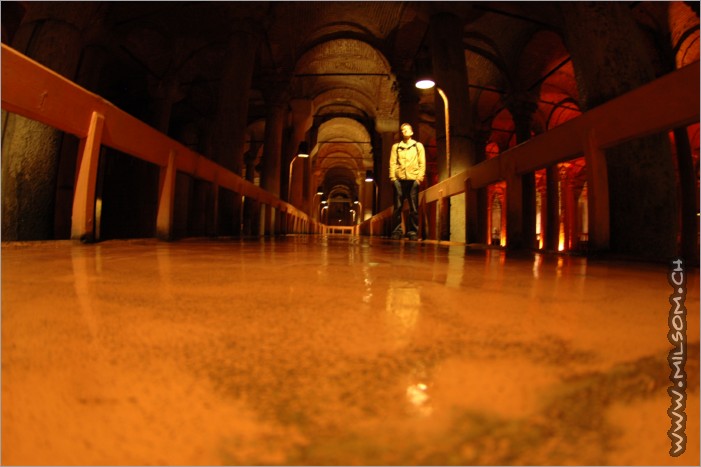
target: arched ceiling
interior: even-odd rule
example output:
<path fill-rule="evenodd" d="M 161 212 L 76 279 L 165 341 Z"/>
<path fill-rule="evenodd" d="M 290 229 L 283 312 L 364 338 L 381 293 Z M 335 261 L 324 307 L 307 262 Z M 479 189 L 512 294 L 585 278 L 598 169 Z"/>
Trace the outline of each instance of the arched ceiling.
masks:
<path fill-rule="evenodd" d="M 315 160 L 315 176 L 325 184 L 345 182 L 350 190 L 358 184 L 366 169 L 371 169 L 373 165 L 371 137 L 367 129 L 358 120 L 372 121 L 398 119 L 397 88 L 391 66 L 383 55 L 376 48 L 364 41 L 348 38 L 337 38 L 318 43 L 310 48 L 297 60 L 291 84 L 293 95 L 312 100 L 316 117 L 323 117 L 325 122 L 319 127 L 316 149 L 311 153 Z M 329 168 L 342 167 L 352 170 L 343 172 L 343 177 Z M 328 27 L 334 29 L 340 26 L 335 23 Z M 347 118 L 350 114 L 357 118 Z M 326 180 L 332 176 L 334 180 Z"/>
<path fill-rule="evenodd" d="M 463 43 L 468 71 L 471 113 L 491 141 L 511 141 L 513 129 L 506 103 L 516 94 L 535 95 L 538 102 L 537 119 L 542 128 L 576 115 L 578 94 L 574 73 L 561 37 L 560 7 L 557 2 L 286 2 L 104 2 L 102 23 L 91 27 L 88 41 L 98 46 L 109 65 L 105 69 L 119 74 L 119 82 L 109 87 L 127 103 L 145 102 L 161 93 L 174 99 L 171 123 L 187 129 L 188 139 L 205 141 L 192 137 L 192 127 L 206 128 L 216 116 L 224 60 L 232 60 L 225 46 L 231 34 L 242 32 L 260 37 L 248 110 L 249 124 L 265 119 L 264 95 L 268 92 L 269 78 L 285 85 L 288 96 L 312 101 L 316 141 L 314 168 L 327 184 L 347 187 L 351 191 L 364 170 L 374 167 L 372 142 L 377 122 L 399 122 L 399 89 L 407 89 L 416 57 L 427 45 L 429 16 L 438 10 L 450 10 L 464 19 Z M 670 47 L 668 61 L 679 67 L 699 59 L 698 3 L 692 2 L 629 2 L 628 6 L 649 37 L 669 37 Z M 419 137 L 430 142 L 435 134 L 435 93 L 419 93 Z M 29 16 L 35 12 L 34 2 L 17 2 Z M 3 20 L 3 37 L 14 28 Z M 260 138 L 261 127 L 250 130 Z"/>

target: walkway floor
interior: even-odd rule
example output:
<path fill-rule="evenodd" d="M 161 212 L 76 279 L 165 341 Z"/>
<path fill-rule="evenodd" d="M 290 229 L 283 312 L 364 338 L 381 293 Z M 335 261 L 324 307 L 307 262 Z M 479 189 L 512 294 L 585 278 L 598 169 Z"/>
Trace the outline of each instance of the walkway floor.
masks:
<path fill-rule="evenodd" d="M 153 240 L 109 241 L 92 245 L 64 242 L 2 244 L 2 463 L 43 465 L 255 464 L 503 464 L 614 464 L 699 465 L 699 270 L 688 271 L 687 452 L 678 458 L 670 457 L 669 343 L 667 339 L 670 287 L 667 265 L 619 263 L 531 254 L 510 257 L 500 250 L 466 251 L 464 247 L 360 238 L 299 236 L 256 241 L 190 240 L 167 244 Z"/>

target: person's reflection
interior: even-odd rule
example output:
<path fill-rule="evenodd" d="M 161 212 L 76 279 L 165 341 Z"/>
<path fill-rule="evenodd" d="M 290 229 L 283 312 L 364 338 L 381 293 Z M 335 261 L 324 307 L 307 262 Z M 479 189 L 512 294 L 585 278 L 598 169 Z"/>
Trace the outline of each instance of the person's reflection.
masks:
<path fill-rule="evenodd" d="M 409 343 L 416 326 L 418 320 L 421 304 L 421 299 L 419 289 L 411 283 L 396 281 L 391 281 L 388 290 L 386 304 L 386 320 L 388 333 L 390 340 L 396 347 L 401 347 Z"/>
<path fill-rule="evenodd" d="M 421 307 L 421 297 L 419 288 L 410 283 L 401 281 L 391 281 L 388 287 L 385 314 L 388 337 L 391 346 L 398 350 L 410 344 L 417 326 Z M 419 361 L 416 366 L 401 384 L 405 385 L 405 394 L 410 413 L 422 416 L 429 416 L 432 412 L 425 371 Z"/>

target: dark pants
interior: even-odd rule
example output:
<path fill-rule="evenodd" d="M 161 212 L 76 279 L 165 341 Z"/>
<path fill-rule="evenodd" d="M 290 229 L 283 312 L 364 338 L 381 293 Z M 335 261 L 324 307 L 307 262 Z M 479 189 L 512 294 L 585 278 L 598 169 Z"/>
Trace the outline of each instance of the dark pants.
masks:
<path fill-rule="evenodd" d="M 394 182 L 395 194 L 393 212 L 393 235 L 403 235 L 402 224 L 402 208 L 405 199 L 408 200 L 410 212 L 406 223 L 407 231 L 407 235 L 418 235 L 418 223 L 419 219 L 418 210 L 418 203 L 419 183 L 414 180 L 397 180 Z"/>

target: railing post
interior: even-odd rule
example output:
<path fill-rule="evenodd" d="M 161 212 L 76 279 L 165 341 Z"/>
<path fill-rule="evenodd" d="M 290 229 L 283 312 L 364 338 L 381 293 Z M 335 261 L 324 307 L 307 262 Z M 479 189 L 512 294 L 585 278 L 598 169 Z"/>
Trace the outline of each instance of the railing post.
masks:
<path fill-rule="evenodd" d="M 157 218 L 157 237 L 162 240 L 169 241 L 173 239 L 173 216 L 175 193 L 175 180 L 176 176 L 175 161 L 175 150 L 170 150 L 167 167 L 161 167 L 161 178 Z"/>
<path fill-rule="evenodd" d="M 437 202 L 437 227 L 436 225 L 437 233 L 437 241 L 446 240 L 450 240 L 450 232 L 449 203 L 450 197 L 443 197 L 443 190 L 439 190 L 439 199 Z"/>
<path fill-rule="evenodd" d="M 465 179 L 465 220 L 466 224 L 465 243 L 467 245 L 471 243 L 479 243 L 480 239 L 479 232 L 478 203 L 476 190 L 472 190 L 472 182 L 470 178 Z"/>
<path fill-rule="evenodd" d="M 87 242 L 95 241 L 95 194 L 101 142 L 104 125 L 104 115 L 93 110 L 87 136 L 81 143 L 81 150 L 72 211 L 71 238 Z"/>

